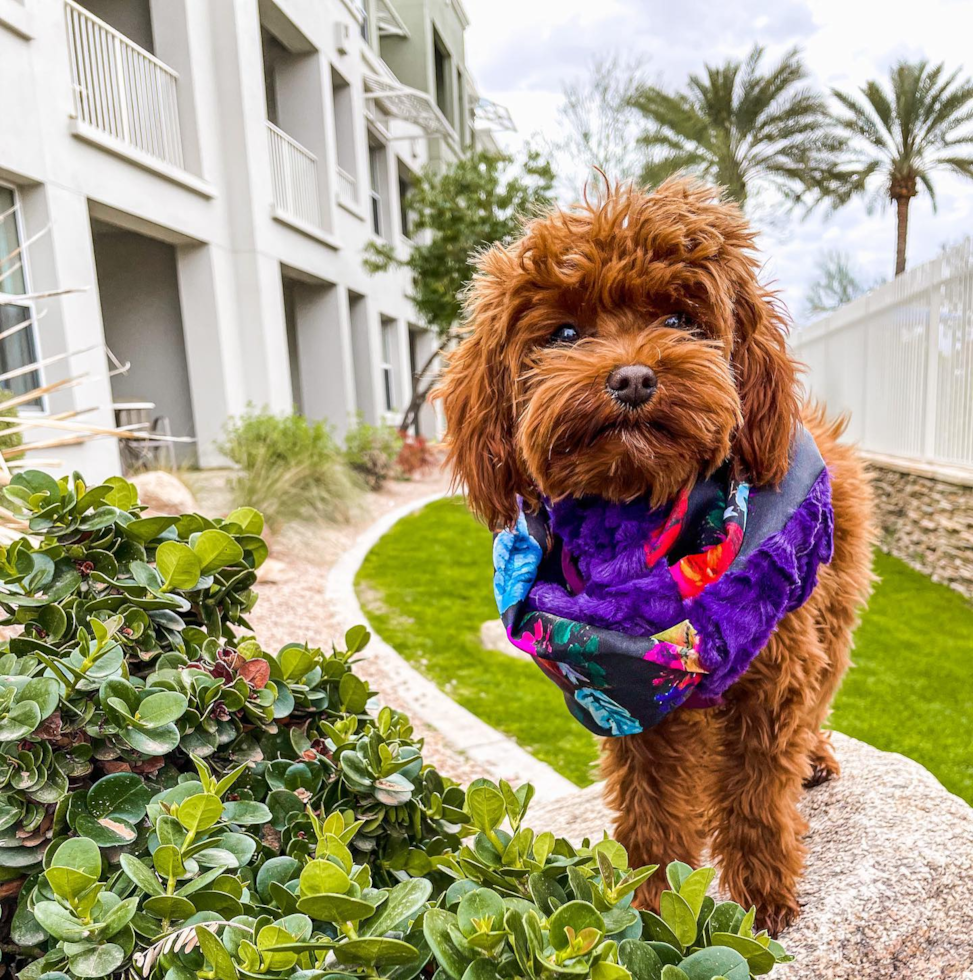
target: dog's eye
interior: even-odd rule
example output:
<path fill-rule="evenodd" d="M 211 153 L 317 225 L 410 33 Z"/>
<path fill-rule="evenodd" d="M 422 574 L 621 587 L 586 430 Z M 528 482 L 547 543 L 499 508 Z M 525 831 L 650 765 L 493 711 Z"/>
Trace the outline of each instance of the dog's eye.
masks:
<path fill-rule="evenodd" d="M 551 335 L 549 342 L 553 344 L 570 344 L 575 342 L 580 339 L 580 335 L 577 329 L 574 325 L 565 323 L 559 326 Z"/>
<path fill-rule="evenodd" d="M 686 314 L 681 312 L 671 314 L 667 316 L 664 322 L 665 326 L 672 329 L 693 329 L 696 325 L 694 320 Z"/>

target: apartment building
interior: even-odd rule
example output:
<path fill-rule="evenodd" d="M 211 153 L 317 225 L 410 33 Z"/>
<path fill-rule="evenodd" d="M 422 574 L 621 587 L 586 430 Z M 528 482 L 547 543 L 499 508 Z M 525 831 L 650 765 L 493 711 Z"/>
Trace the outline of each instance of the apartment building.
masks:
<path fill-rule="evenodd" d="M 328 420 L 340 435 L 358 412 L 370 421 L 392 421 L 411 395 L 413 373 L 434 348 L 408 297 L 409 277 L 401 269 L 370 276 L 362 266 L 362 249 L 378 237 L 403 252 L 412 246 L 405 196 L 421 167 L 493 141 L 482 120 L 504 115 L 478 98 L 463 57 L 467 16 L 458 0 L 224 0 L 0 0 L 0 216 L 0 290 L 35 296 L 25 303 L 0 305 L 0 373 L 13 390 L 75 376 L 80 384 L 47 394 L 43 409 L 52 414 L 82 411 L 102 425 L 150 419 L 196 441 L 179 450 L 205 466 L 220 463 L 216 445 L 225 419 L 252 404 Z M 99 478 L 120 469 L 118 444 L 106 438 L 56 450 L 59 461 Z M 42 363 L 40 377 L 15 373 L 36 358 Z M 429 409 L 420 423 L 429 432 L 437 422 Z M 43 441 L 50 430 L 32 430 L 31 439 Z"/>

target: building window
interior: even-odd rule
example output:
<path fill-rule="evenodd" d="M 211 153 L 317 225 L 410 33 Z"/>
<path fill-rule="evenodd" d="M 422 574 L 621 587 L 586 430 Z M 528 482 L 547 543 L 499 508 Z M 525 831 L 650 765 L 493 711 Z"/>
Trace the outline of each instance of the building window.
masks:
<path fill-rule="evenodd" d="M 396 346 L 396 322 L 389 318 L 381 317 L 381 354 L 382 358 L 380 366 L 382 378 L 384 401 L 384 407 L 386 411 L 394 411 L 396 406 L 396 400 L 394 362 L 394 357 Z"/>
<path fill-rule="evenodd" d="M 399 214 L 401 234 L 406 238 L 411 238 L 411 217 L 408 205 L 408 199 L 413 189 L 412 179 L 407 170 L 400 165 L 398 175 Z"/>
<path fill-rule="evenodd" d="M 351 84 L 332 68 L 332 80 L 338 173 L 338 198 L 358 203 L 358 194 L 356 172 L 355 137 L 355 120 Z"/>
<path fill-rule="evenodd" d="M 0 292 L 12 297 L 29 294 L 29 278 L 26 253 L 20 251 L 24 239 L 18 195 L 12 187 L 0 184 Z M 15 372 L 37 361 L 36 322 L 34 307 L 30 301 L 0 304 L 0 374 L 5 375 Z M 3 378 L 0 388 L 19 394 L 24 394 L 42 383 L 37 369 Z M 31 404 L 40 407 L 40 400 Z"/>
<path fill-rule="evenodd" d="M 385 179 L 386 167 L 386 150 L 384 145 L 375 141 L 370 141 L 369 150 L 370 196 L 372 231 L 379 237 L 386 237 L 384 227 L 384 207 L 383 192 L 387 183 Z"/>
<path fill-rule="evenodd" d="M 276 126 L 280 127 L 280 119 L 278 95 L 278 67 L 289 57 L 289 53 L 285 47 L 262 26 L 261 34 L 264 74 L 264 80 L 267 114 L 267 119 Z"/>
<path fill-rule="evenodd" d="M 449 123 L 453 126 L 452 95 L 451 86 L 452 60 L 446 47 L 438 33 L 434 30 L 433 35 L 435 78 L 435 94 L 437 106 Z"/>
<path fill-rule="evenodd" d="M 360 30 L 362 39 L 367 43 L 370 43 L 370 26 L 368 8 L 367 3 L 362 3 L 358 8 L 361 18 Z"/>

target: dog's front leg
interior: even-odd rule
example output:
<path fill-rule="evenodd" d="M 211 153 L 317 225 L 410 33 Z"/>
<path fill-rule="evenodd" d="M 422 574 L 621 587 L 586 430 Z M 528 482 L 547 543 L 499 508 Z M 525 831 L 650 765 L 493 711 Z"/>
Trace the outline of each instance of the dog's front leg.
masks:
<path fill-rule="evenodd" d="M 718 754 L 712 807 L 713 849 L 720 866 L 722 888 L 743 907 L 756 906 L 759 925 L 776 935 L 799 915 L 797 891 L 806 851 L 802 838 L 808 826 L 796 809 L 808 771 L 808 757 L 818 738 L 818 715 L 814 708 L 818 669 L 823 657 L 805 608 L 787 618 L 741 680 L 727 692 L 725 704 L 716 714 Z"/>
<path fill-rule="evenodd" d="M 602 755 L 602 771 L 606 781 L 605 800 L 617 814 L 613 835 L 627 850 L 631 867 L 657 863 L 662 867 L 639 890 L 635 901 L 638 906 L 657 909 L 659 896 L 666 886 L 664 870 L 666 863 L 677 860 L 697 866 L 705 839 L 705 788 L 706 758 L 711 750 L 708 744 L 709 722 L 704 711 L 677 710 L 656 727 L 636 735 L 604 739 Z"/>

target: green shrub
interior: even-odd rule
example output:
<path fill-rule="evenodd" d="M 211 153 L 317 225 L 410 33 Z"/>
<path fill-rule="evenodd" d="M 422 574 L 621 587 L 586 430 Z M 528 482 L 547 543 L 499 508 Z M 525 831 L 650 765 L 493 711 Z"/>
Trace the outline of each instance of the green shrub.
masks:
<path fill-rule="evenodd" d="M 399 432 L 390 426 L 382 425 L 376 426 L 368 423 L 359 415 L 356 425 L 346 434 L 344 454 L 347 463 L 364 481 L 369 490 L 378 490 L 395 471 L 397 458 L 404 442 Z"/>
<path fill-rule="evenodd" d="M 225 427 L 225 437 L 218 449 L 241 469 L 230 485 L 233 499 L 237 505 L 254 507 L 262 512 L 271 526 L 277 528 L 288 521 L 303 519 L 346 520 L 350 515 L 352 505 L 360 490 L 358 482 L 347 466 L 342 453 L 325 423 L 311 421 L 300 415 L 278 415 L 251 409 L 238 418 L 229 420 Z"/>
<path fill-rule="evenodd" d="M 0 554 L 0 606 L 24 632 L 0 645 L 0 866 L 4 967 L 24 980 L 67 980 L 125 974 L 163 980 L 368 978 L 462 980 L 589 978 L 593 980 L 743 980 L 786 959 L 780 946 L 753 929 L 754 912 L 706 897 L 713 873 L 671 864 L 660 916 L 631 908 L 634 892 L 654 868 L 630 869 L 624 849 L 609 838 L 576 846 L 524 823 L 533 789 L 477 780 L 464 790 L 426 764 L 406 716 L 387 707 L 371 710 L 372 692 L 352 667 L 369 634 L 357 626 L 332 653 L 291 643 L 272 655 L 245 633 L 255 569 L 264 557 L 260 514 L 244 508 L 217 522 L 195 515 L 142 518 L 134 487 L 118 477 L 91 489 L 78 477 L 58 481 L 33 471 L 18 475 L 4 492 L 13 509 L 29 520 L 35 541 L 20 540 Z"/>

